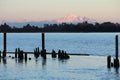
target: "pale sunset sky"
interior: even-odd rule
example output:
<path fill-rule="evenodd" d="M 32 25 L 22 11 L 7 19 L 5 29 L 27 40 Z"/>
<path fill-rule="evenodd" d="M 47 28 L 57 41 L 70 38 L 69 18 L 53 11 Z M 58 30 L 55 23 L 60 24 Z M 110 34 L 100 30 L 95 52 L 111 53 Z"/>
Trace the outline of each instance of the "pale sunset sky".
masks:
<path fill-rule="evenodd" d="M 87 17 L 94 19 L 99 22 L 105 22 L 107 21 L 116 22 L 120 23 L 120 0 L 0 0 L 0 23 L 7 22 L 20 22 L 33 21 L 50 20 L 57 19 L 61 17 L 63 17 L 70 14 L 75 14 L 82 17 L 86 16 Z"/>

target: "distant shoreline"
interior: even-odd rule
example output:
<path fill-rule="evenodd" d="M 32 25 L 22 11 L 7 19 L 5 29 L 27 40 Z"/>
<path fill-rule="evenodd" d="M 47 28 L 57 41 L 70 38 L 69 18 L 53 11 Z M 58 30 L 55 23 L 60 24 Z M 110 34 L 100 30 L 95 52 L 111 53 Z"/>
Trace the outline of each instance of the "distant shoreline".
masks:
<path fill-rule="evenodd" d="M 69 24 L 65 23 L 57 24 L 44 24 L 44 27 L 36 26 L 28 24 L 27 24 L 24 26 L 20 28 L 13 26 L 15 27 L 12 27 L 5 23 L 0 25 L 0 32 L 15 33 L 26 33 L 30 32 L 32 33 L 43 32 L 47 32 L 51 33 L 49 32 L 56 33 L 58 32 L 61 33 L 59 32 L 64 33 L 90 33 L 103 32 L 101 33 L 106 32 L 120 32 L 120 24 L 118 23 L 106 22 L 99 24 L 101 23 L 96 23 L 94 24 L 86 22 L 82 22 L 84 23 L 72 24 L 73 23 Z"/>
<path fill-rule="evenodd" d="M 0 32 L 1 33 L 120 33 L 120 32 Z"/>

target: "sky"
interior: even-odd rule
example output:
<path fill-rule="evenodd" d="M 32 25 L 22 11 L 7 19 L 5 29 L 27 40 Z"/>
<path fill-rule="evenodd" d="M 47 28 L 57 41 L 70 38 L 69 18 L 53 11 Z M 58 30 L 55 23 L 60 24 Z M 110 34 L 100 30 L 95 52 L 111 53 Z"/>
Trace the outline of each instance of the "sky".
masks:
<path fill-rule="evenodd" d="M 57 19 L 64 16 L 71 14 L 75 14 L 82 17 L 86 16 L 87 17 L 94 19 L 99 22 L 104 22 L 108 21 L 113 22 L 117 23 L 116 22 L 120 23 L 120 0 L 0 0 L 0 23 L 7 22 L 20 22 L 35 21 L 50 20 Z"/>

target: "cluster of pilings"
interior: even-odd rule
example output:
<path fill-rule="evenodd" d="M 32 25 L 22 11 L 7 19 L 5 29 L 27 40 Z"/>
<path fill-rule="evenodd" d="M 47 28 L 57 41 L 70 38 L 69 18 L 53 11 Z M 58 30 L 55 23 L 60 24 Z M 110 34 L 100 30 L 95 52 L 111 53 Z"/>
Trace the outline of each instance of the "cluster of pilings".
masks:
<path fill-rule="evenodd" d="M 38 58 L 40 54 L 39 48 L 40 47 L 34 49 L 34 57 L 37 58 Z"/>
<path fill-rule="evenodd" d="M 58 53 L 58 58 L 61 59 L 69 59 L 71 57 L 66 53 L 67 52 L 63 50 L 59 50 Z"/>
<path fill-rule="evenodd" d="M 61 59 L 69 59 L 71 57 L 65 52 L 67 51 L 62 50 L 58 50 L 58 58 Z M 56 50 L 52 50 L 52 58 L 56 58 L 57 57 L 57 53 L 54 51 Z"/>
<path fill-rule="evenodd" d="M 109 56 L 111 55 L 107 56 L 107 67 L 109 68 L 114 67 L 115 68 L 119 68 L 120 65 L 119 64 L 118 51 L 119 50 L 118 47 L 118 35 L 116 35 L 115 38 L 115 54 L 116 52 L 115 57 L 113 60 L 113 63 L 111 60 L 111 56 Z"/>
<path fill-rule="evenodd" d="M 27 61 L 27 53 L 26 53 L 22 50 L 20 48 L 16 48 L 15 51 L 15 59 L 21 60 L 25 59 L 23 60 Z"/>
<path fill-rule="evenodd" d="M 46 59 L 46 55 L 45 42 L 45 36 L 43 32 L 42 35 L 42 50 L 40 52 L 39 47 L 37 48 L 35 48 L 34 53 L 35 58 L 37 58 L 41 55 L 42 58 L 43 56 L 43 59 Z"/>
<path fill-rule="evenodd" d="M 37 58 L 40 56 L 44 58 L 42 59 L 46 59 L 46 50 L 41 50 L 40 52 L 39 48 L 35 48 L 34 53 L 34 57 Z"/>

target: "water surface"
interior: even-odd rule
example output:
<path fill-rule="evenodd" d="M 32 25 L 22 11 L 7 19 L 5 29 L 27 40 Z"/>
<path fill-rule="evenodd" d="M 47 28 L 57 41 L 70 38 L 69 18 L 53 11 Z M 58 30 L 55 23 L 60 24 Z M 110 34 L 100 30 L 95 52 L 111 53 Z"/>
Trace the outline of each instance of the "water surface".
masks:
<path fill-rule="evenodd" d="M 67 51 L 69 53 L 75 53 L 79 54 L 81 53 L 86 54 L 103 55 L 101 56 L 113 55 L 114 57 L 115 51 L 115 35 L 118 34 L 119 36 L 119 33 L 46 33 L 45 36 L 46 40 L 45 38 L 45 45 L 47 52 L 51 52 L 53 48 L 54 49 L 56 50 L 54 51 L 58 51 L 59 49 Z M 7 38 L 7 51 L 15 51 L 15 48 L 20 48 L 24 50 L 24 51 L 33 52 L 34 50 L 34 48 L 39 47 L 41 50 L 41 33 L 8 33 Z M 0 50 L 3 50 L 3 35 L 1 32 L 0 37 Z M 119 43 L 120 45 L 120 42 Z"/>
<path fill-rule="evenodd" d="M 0 76 L 0 80 L 119 80 L 120 78 L 119 72 L 120 70 L 117 70 L 113 68 L 109 69 L 107 69 L 106 64 L 106 57 L 102 56 L 101 57 L 97 56 L 71 56 L 71 58 L 67 60 L 52 59 L 50 55 L 47 55 L 47 60 L 43 60 L 41 57 L 36 61 L 32 55 L 32 60 L 30 61 L 28 60 L 25 64 L 25 61 L 21 62 L 16 62 L 15 60 L 8 57 L 6 62 L 3 62 L 1 59 L 0 68 L 0 72 L 1 72 Z M 29 56 L 31 56 L 30 54 Z"/>

